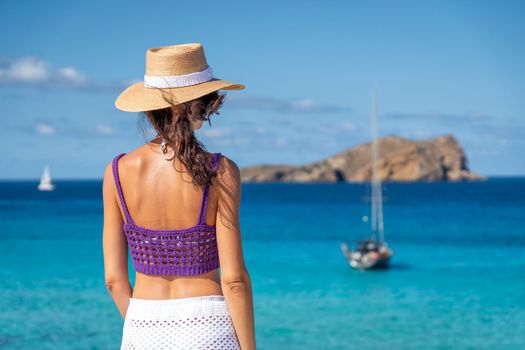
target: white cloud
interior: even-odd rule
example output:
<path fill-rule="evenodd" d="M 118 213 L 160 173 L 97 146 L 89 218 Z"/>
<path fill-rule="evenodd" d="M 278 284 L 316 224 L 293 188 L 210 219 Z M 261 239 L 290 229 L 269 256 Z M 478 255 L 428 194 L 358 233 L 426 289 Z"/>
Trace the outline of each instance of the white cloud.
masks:
<path fill-rule="evenodd" d="M 15 81 L 30 82 L 43 81 L 49 77 L 49 67 L 45 62 L 31 57 L 23 58 L 13 62 L 9 66 L 0 68 L 0 80 Z"/>
<path fill-rule="evenodd" d="M 277 137 L 274 142 L 275 142 L 275 145 L 281 147 L 286 146 L 288 143 L 287 139 L 283 137 Z"/>
<path fill-rule="evenodd" d="M 16 86 L 17 85 L 39 88 L 45 88 L 56 87 L 81 89 L 90 91 L 109 90 L 115 90 L 120 89 L 128 85 L 127 83 L 111 82 L 97 82 L 90 79 L 76 68 L 72 66 L 60 67 L 55 67 L 46 61 L 37 57 L 28 56 L 15 59 L 0 57 L 0 85 Z"/>
<path fill-rule="evenodd" d="M 3 61 L 0 65 L 0 83 L 8 84 L 9 83 L 18 83 L 38 85 L 59 85 L 82 84 L 87 83 L 88 79 L 76 69 L 72 67 L 67 67 L 56 69 L 44 60 L 34 57 L 26 57 L 11 61 Z"/>
<path fill-rule="evenodd" d="M 208 128 L 204 130 L 202 130 L 202 132 L 203 134 L 208 137 L 213 138 L 219 138 L 229 134 L 230 130 L 227 128 Z"/>
<path fill-rule="evenodd" d="M 228 98 L 228 103 L 227 105 L 233 108 L 243 108 L 259 110 L 270 110 L 283 113 L 329 113 L 348 112 L 352 110 L 351 107 L 319 103 L 309 98 L 297 99 L 283 99 L 270 97 L 256 96 L 242 96 L 233 96 Z"/>
<path fill-rule="evenodd" d="M 112 128 L 106 125 L 99 124 L 96 128 L 96 132 L 100 135 L 107 135 L 105 136 L 113 135 L 115 132 L 116 131 Z"/>
<path fill-rule="evenodd" d="M 252 141 L 253 141 L 251 138 L 242 136 L 240 137 L 218 138 L 210 140 L 210 142 L 217 146 L 226 146 L 224 147 L 233 146 L 244 146 L 248 144 Z"/>
<path fill-rule="evenodd" d="M 52 126 L 48 124 L 40 122 L 35 125 L 35 132 L 40 135 L 52 135 L 56 133 L 56 129 Z"/>
<path fill-rule="evenodd" d="M 341 124 L 341 128 L 351 131 L 355 131 L 357 128 L 353 123 L 349 122 L 344 122 Z"/>
<path fill-rule="evenodd" d="M 309 99 L 301 99 L 303 100 L 292 101 L 291 104 L 292 107 L 297 109 L 300 110 L 309 110 L 316 107 L 317 105 L 313 100 Z"/>
<path fill-rule="evenodd" d="M 56 126 L 52 122 L 46 121 L 37 121 L 30 127 L 26 128 L 22 128 L 22 130 L 40 135 L 49 136 L 59 134 L 64 137 L 84 138 L 85 137 L 105 137 L 115 135 L 116 131 L 113 127 L 103 124 L 97 124 L 93 127 L 85 127 L 72 125 L 70 121 L 63 121 Z"/>
<path fill-rule="evenodd" d="M 263 135 L 268 133 L 268 130 L 264 127 L 263 127 L 258 126 L 254 128 L 254 131 L 258 134 L 259 134 Z"/>
<path fill-rule="evenodd" d="M 240 137 L 233 139 L 233 144 L 238 145 L 236 146 L 241 146 L 249 144 L 252 141 L 251 138 L 247 137 Z"/>
<path fill-rule="evenodd" d="M 63 78 L 73 82 L 83 83 L 87 82 L 88 79 L 82 74 L 79 71 L 72 67 L 66 67 L 58 70 L 59 73 Z"/>

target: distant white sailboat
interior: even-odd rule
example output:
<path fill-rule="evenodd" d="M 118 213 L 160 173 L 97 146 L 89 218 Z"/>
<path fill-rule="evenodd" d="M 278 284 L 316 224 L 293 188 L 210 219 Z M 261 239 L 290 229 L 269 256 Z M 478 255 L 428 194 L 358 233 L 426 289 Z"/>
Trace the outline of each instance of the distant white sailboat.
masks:
<path fill-rule="evenodd" d="M 393 253 L 387 244 L 384 238 L 383 205 L 381 177 L 379 176 L 377 168 L 379 147 L 377 127 L 377 118 L 376 93 L 374 90 L 372 105 L 372 109 L 371 128 L 372 132 L 371 153 L 371 165 L 372 169 L 371 184 L 371 206 L 371 221 L 372 237 L 358 242 L 356 249 L 352 250 L 343 241 L 340 245 L 342 251 L 351 267 L 358 269 L 387 268 Z"/>
<path fill-rule="evenodd" d="M 38 188 L 39 191 L 52 191 L 55 189 L 55 185 L 52 183 L 50 173 L 48 166 L 45 166 L 44 169 Z"/>

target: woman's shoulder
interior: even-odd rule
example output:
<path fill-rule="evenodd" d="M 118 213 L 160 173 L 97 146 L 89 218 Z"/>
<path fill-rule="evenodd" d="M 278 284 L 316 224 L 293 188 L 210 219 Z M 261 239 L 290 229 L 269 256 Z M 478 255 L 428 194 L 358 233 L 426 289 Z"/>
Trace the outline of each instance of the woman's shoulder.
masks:
<path fill-rule="evenodd" d="M 240 170 L 238 166 L 235 161 L 230 158 L 226 155 L 221 153 L 217 169 L 217 180 L 225 186 L 219 186 L 225 188 L 238 187 L 241 181 Z"/>
<path fill-rule="evenodd" d="M 144 144 L 132 150 L 131 151 L 125 152 L 121 159 L 123 162 L 128 164 L 131 163 L 135 163 L 140 162 L 147 158 L 151 156 L 151 148 L 155 146 L 153 146 L 149 144 Z M 159 153 L 160 155 L 160 150 Z"/>
<path fill-rule="evenodd" d="M 145 146 L 141 146 L 128 152 L 122 152 L 114 155 L 111 159 L 106 165 L 105 172 L 105 177 L 110 175 L 112 176 L 114 164 L 118 158 L 118 169 L 125 169 L 129 170 L 129 168 L 138 167 L 144 162 L 143 147 Z"/>
<path fill-rule="evenodd" d="M 219 157 L 218 162 L 218 169 L 223 170 L 223 172 L 234 173 L 238 173 L 241 171 L 235 161 L 230 158 L 226 155 L 222 153 L 218 153 Z"/>

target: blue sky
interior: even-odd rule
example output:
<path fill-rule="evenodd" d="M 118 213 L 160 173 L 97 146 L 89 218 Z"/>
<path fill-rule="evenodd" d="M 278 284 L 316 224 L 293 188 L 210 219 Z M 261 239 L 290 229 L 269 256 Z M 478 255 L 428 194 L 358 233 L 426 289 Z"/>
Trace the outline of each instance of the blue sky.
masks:
<path fill-rule="evenodd" d="M 1 137 L 0 178 L 38 178 L 45 164 L 50 164 L 54 178 L 101 178 L 105 166 L 116 154 L 136 148 L 146 140 L 138 127 L 138 114 L 118 111 L 113 105 L 115 98 L 129 83 L 143 78 L 146 48 L 200 41 L 216 77 L 245 84 L 246 90 L 229 92 L 220 115 L 215 115 L 211 125 L 198 131 L 198 136 L 210 151 L 224 153 L 242 166 L 269 163 L 299 164 L 317 160 L 369 140 L 369 120 L 371 93 L 374 86 L 378 88 L 378 106 L 381 135 L 395 134 L 415 139 L 425 139 L 452 132 L 465 147 L 472 170 L 488 175 L 525 175 L 525 20 L 525 4 L 519 1 L 351 1 L 311 2 L 307 1 L 221 2 L 131 2 L 74 1 L 26 2 L 3 0 L 0 4 L 0 99 Z"/>

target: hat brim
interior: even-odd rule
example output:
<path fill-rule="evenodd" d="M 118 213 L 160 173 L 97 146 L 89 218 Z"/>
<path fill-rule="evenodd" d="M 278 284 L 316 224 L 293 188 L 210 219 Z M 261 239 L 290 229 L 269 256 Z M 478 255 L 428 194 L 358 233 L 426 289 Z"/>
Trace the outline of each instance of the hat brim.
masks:
<path fill-rule="evenodd" d="M 241 90 L 246 87 L 241 84 L 225 81 L 214 77 L 212 80 L 202 83 L 185 87 L 173 88 L 146 88 L 143 81 L 134 84 L 125 89 L 115 100 L 115 107 L 122 111 L 131 112 L 138 112 L 154 110 L 169 107 L 171 104 L 163 97 L 167 94 L 174 104 L 183 103 L 211 93 L 218 90 Z"/>

